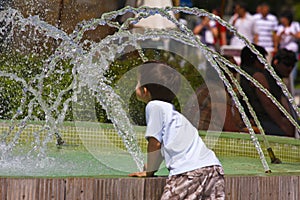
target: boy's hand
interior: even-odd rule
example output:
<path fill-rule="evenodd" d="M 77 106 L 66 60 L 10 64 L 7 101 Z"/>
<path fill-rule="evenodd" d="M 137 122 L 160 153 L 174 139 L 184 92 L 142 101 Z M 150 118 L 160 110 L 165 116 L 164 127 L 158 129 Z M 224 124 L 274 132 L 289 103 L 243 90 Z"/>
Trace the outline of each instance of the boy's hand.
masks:
<path fill-rule="evenodd" d="M 154 176 L 154 172 L 149 172 L 143 171 L 141 172 L 135 172 L 128 175 L 128 176 L 133 177 L 153 177 Z"/>
<path fill-rule="evenodd" d="M 143 172 L 135 172 L 128 175 L 128 176 L 133 177 L 146 177 L 147 176 L 147 172 L 145 171 L 141 171 Z"/>

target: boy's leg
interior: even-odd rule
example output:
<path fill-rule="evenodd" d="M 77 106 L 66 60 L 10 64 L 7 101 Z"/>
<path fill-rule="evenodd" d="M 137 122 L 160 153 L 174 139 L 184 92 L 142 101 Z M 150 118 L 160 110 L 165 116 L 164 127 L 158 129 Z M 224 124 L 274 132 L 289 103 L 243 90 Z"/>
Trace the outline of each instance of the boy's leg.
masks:
<path fill-rule="evenodd" d="M 225 199 L 224 173 L 222 167 L 218 166 L 209 166 L 211 167 L 206 167 L 182 174 L 169 177 L 162 196 L 161 198 L 162 200 L 183 199 L 217 199 L 221 200 Z"/>
<path fill-rule="evenodd" d="M 167 180 L 166 185 L 164 188 L 163 195 L 162 193 L 161 200 L 173 200 L 184 199 L 187 195 L 188 190 L 186 189 L 189 188 L 192 184 L 192 179 L 189 179 L 188 176 L 184 175 L 176 175 L 169 177 Z"/>
<path fill-rule="evenodd" d="M 208 176 L 208 179 L 205 184 L 205 188 L 201 199 L 206 200 L 216 199 L 217 200 L 224 200 L 225 198 L 225 189 L 224 172 L 222 167 L 218 166 L 212 166 L 210 173 L 211 176 Z"/>

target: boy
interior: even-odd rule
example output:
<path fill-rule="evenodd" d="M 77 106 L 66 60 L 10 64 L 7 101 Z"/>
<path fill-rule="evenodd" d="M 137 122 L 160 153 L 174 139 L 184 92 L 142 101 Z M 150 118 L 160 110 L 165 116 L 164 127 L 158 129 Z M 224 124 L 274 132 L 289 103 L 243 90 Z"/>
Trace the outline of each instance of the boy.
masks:
<path fill-rule="evenodd" d="M 147 152 L 148 150 L 147 166 L 145 171 L 132 173 L 128 176 L 147 177 L 152 177 L 158 169 L 163 159 L 165 160 L 166 166 L 169 170 L 169 176 L 163 193 L 161 199 L 225 199 L 224 175 L 222 167 L 214 152 L 207 148 L 198 134 L 197 130 L 183 115 L 176 111 L 171 103 L 179 89 L 180 83 L 180 74 L 170 67 L 164 64 L 153 62 L 147 62 L 139 70 L 138 83 L 136 89 L 136 94 L 138 99 L 146 103 L 146 119 L 147 125 L 145 138 L 148 140 Z"/>

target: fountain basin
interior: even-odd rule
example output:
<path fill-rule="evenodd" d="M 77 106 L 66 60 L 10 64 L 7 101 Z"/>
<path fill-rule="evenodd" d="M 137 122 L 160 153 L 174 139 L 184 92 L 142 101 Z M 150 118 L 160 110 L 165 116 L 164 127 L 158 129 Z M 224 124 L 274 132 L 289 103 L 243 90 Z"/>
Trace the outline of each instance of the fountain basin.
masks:
<path fill-rule="evenodd" d="M 126 150 L 120 138 L 111 124 L 88 123 L 82 124 L 66 123 L 60 130 L 65 144 L 59 147 L 55 146 L 55 140 L 49 146 L 47 152 L 49 158 L 44 166 L 37 166 L 32 170 L 27 169 L 22 170 L 13 164 L 6 169 L 2 162 L 0 172 L 0 195 L 2 199 L 128 199 L 159 199 L 164 187 L 168 173 L 163 164 L 156 177 L 150 178 L 132 178 L 128 176 L 127 166 L 134 164 L 130 156 L 120 151 L 112 155 L 101 150 L 107 149 L 108 138 L 118 148 Z M 200 135 L 211 148 L 215 151 L 223 165 L 225 173 L 227 199 L 297 199 L 300 195 L 300 144 L 298 139 L 279 137 L 267 136 L 276 156 L 282 160 L 283 164 L 271 164 L 266 152 L 265 153 L 272 173 L 265 173 L 255 148 L 248 134 L 234 133 L 216 133 L 200 132 Z M 31 133 L 39 130 L 40 124 L 29 124 L 20 137 L 20 143 L 29 143 L 33 139 Z M 145 127 L 135 127 L 139 143 L 144 153 L 147 144 L 143 138 L 143 131 Z M 99 157 L 90 147 L 96 147 L 104 153 Z M 1 122 L 0 128 L 2 132 L 9 128 L 7 123 Z M 113 163 L 105 163 L 108 159 L 117 160 L 118 168 Z M 262 139 L 258 134 L 258 139 L 264 148 Z M 132 168 L 131 172 L 137 169 Z"/>
<path fill-rule="evenodd" d="M 128 177 L 110 178 L 106 177 L 102 178 L 95 177 L 91 178 L 80 177 L 58 178 L 0 178 L 1 185 L 0 190 L 1 199 L 37 199 L 41 200 L 52 199 L 57 199 L 61 200 L 66 199 L 80 199 L 84 200 L 95 199 L 149 199 L 153 200 L 157 199 L 161 196 L 166 177 L 144 178 L 126 178 Z M 226 199 L 235 200 L 242 199 L 265 200 L 286 199 L 297 200 L 300 193 L 299 189 L 300 179 L 300 174 L 289 175 L 264 176 L 225 176 L 226 186 Z"/>

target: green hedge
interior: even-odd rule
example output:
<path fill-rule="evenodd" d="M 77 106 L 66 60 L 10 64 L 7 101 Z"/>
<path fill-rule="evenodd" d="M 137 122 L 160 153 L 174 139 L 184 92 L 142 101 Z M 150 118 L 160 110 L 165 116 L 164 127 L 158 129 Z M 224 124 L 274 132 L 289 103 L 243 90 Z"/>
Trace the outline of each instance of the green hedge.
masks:
<path fill-rule="evenodd" d="M 69 61 L 62 60 L 56 63 L 55 70 L 43 79 L 42 85 L 37 81 L 38 79 L 33 77 L 41 76 L 46 69 L 44 63 L 44 59 L 32 56 L 22 56 L 18 53 L 12 53 L 10 54 L 2 54 L 0 61 L 0 71 L 17 75 L 19 77 L 25 80 L 32 88 L 37 89 L 42 86 L 42 98 L 46 103 L 50 105 L 56 100 L 58 93 L 66 88 L 72 82 L 73 78 L 71 74 L 72 66 Z M 29 102 L 33 100 L 34 97 L 30 91 L 19 82 L 8 77 L 0 76 L 0 86 L 1 90 L 0 99 L 0 119 L 8 120 L 16 116 L 16 119 L 21 119 L 28 115 L 30 108 L 32 108 L 31 120 L 45 120 L 45 114 L 39 103 L 39 102 L 32 101 L 35 103 L 29 108 Z M 182 67 L 182 57 L 162 50 L 144 49 L 143 54 L 150 60 L 158 60 L 169 64 L 181 73 L 189 82 L 193 89 L 197 88 L 203 81 L 201 76 L 197 70 L 188 62 L 183 62 L 185 63 Z M 143 63 L 143 62 L 136 50 L 135 52 L 131 52 L 115 60 L 111 65 L 105 76 L 112 81 L 112 86 L 129 70 Z M 133 123 L 139 125 L 145 125 L 144 112 L 144 104 L 136 99 L 134 91 L 132 91 L 129 108 L 129 114 Z M 109 122 L 105 112 L 99 103 L 96 103 L 95 109 L 99 122 Z M 65 117 L 65 121 L 72 121 L 73 119 L 71 103 Z M 73 91 L 69 91 L 63 95 L 63 102 L 67 99 L 71 97 Z M 58 111 L 53 110 L 51 113 L 56 118 L 63 107 L 60 104 Z M 174 101 L 176 108 L 180 110 L 180 106 L 178 101 Z M 23 112 L 19 112 L 21 109 Z"/>
<path fill-rule="evenodd" d="M 1 90 L 0 99 L 0 119 L 21 119 L 28 115 L 30 111 L 32 119 L 45 120 L 45 114 L 38 102 L 34 100 L 34 95 L 29 90 L 30 87 L 37 91 L 40 87 L 42 92 L 41 95 L 44 102 L 49 105 L 55 101 L 58 93 L 69 85 L 72 80 L 72 77 L 70 72 L 72 67 L 68 61 L 64 61 L 62 60 L 57 63 L 55 71 L 49 76 L 45 78 L 40 82 L 37 80 L 48 70 L 44 65 L 44 59 L 36 56 L 30 55 L 25 56 L 15 52 L 11 52 L 8 54 L 2 53 L 0 60 L 0 71 L 11 74 L 12 75 L 0 76 L 0 86 Z M 66 116 L 66 120 L 71 120 L 72 118 L 71 109 Z M 64 94 L 63 98 L 66 99 L 71 96 L 71 92 Z M 18 77 L 28 84 L 25 85 L 14 77 Z M 55 117 L 58 113 L 52 113 Z M 59 109 L 61 109 L 61 105 Z M 10 76 L 15 75 L 17 76 Z"/>

